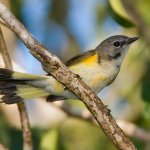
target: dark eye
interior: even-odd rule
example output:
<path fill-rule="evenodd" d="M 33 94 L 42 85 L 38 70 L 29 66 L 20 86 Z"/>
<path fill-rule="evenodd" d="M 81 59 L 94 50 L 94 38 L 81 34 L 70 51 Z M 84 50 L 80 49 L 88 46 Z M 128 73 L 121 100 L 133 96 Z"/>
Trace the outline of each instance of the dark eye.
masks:
<path fill-rule="evenodd" d="M 122 44 L 118 41 L 117 41 L 112 44 L 116 47 L 120 47 L 121 45 Z"/>

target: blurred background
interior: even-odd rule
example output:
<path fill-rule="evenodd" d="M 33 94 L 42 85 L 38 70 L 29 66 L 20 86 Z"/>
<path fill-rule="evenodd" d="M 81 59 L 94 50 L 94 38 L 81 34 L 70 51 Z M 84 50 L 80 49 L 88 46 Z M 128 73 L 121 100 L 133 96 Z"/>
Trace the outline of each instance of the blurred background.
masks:
<path fill-rule="evenodd" d="M 146 0 L 125 0 L 51 0 L 2 0 L 7 6 L 17 17 L 33 35 L 38 40 L 53 53 L 57 55 L 61 60 L 65 62 L 73 56 L 79 53 L 96 47 L 101 41 L 110 36 L 118 34 L 123 34 L 129 36 L 140 36 L 140 40 L 133 44 L 129 51 L 127 56 L 124 61 L 119 74 L 117 78 L 113 84 L 103 90 L 99 95 L 103 101 L 111 110 L 112 114 L 125 132 L 140 150 L 150 150 L 150 27 L 150 1 Z M 40 98 L 39 99 L 31 100 L 26 103 L 32 129 L 34 150 L 101 150 L 115 150 L 115 148 L 97 125 L 91 118 L 90 114 L 84 105 L 79 101 L 56 102 L 51 104 L 46 103 L 44 99 Z M 22 134 L 18 112 L 16 105 L 9 105 L 0 104 L 0 143 L 8 147 L 12 150 L 22 150 Z M 14 70 L 36 74 L 45 74 L 40 64 L 29 52 L 22 42 L 7 28 L 2 26 L 4 36 L 13 64 Z M 2 58 L 0 60 L 0 67 L 5 67 Z"/>

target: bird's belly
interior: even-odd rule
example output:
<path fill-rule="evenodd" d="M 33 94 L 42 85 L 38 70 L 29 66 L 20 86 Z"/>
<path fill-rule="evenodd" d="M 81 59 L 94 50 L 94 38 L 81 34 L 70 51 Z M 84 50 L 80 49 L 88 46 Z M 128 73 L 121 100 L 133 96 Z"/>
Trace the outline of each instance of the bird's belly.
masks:
<path fill-rule="evenodd" d="M 97 93 L 101 91 L 104 87 L 111 83 L 114 78 L 115 80 L 115 78 L 118 73 L 119 69 L 118 69 L 111 63 L 105 63 L 97 64 L 99 63 L 94 63 L 91 65 L 81 64 L 69 67 L 74 73 L 78 74 L 81 78 L 93 91 Z M 53 95 L 57 95 L 62 96 L 66 98 L 72 99 L 76 99 L 77 97 L 70 91 L 65 89 L 64 85 L 59 82 L 52 77 L 48 77 L 50 78 L 46 81 L 48 86 L 46 86 L 46 90 L 50 92 Z"/>
<path fill-rule="evenodd" d="M 117 75 L 119 70 L 115 65 L 109 62 L 104 62 L 100 64 L 96 63 L 90 64 L 91 65 L 83 64 L 77 65 L 70 68 L 74 73 L 78 74 L 81 78 L 93 91 L 97 93 L 101 91 L 102 89 L 113 81 Z"/>

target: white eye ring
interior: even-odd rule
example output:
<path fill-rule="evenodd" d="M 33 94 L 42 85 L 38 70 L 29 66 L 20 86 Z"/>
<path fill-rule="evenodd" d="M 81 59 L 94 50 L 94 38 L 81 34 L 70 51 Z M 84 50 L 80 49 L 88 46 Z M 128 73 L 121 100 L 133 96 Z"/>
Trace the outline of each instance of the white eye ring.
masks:
<path fill-rule="evenodd" d="M 114 46 L 118 48 L 119 47 L 121 46 L 121 42 L 117 41 L 116 40 L 113 44 Z"/>

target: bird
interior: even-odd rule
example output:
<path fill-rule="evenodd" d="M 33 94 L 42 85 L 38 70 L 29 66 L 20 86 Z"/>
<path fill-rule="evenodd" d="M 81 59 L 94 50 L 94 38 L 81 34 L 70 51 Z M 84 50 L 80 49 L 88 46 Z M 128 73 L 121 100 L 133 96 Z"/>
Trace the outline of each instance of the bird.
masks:
<path fill-rule="evenodd" d="M 75 56 L 66 62 L 66 66 L 73 72 L 82 79 L 84 83 L 88 85 L 91 89 L 91 90 L 97 94 L 105 87 L 112 83 L 115 79 L 119 73 L 121 65 L 126 55 L 129 48 L 132 43 L 139 39 L 139 37 L 130 37 L 123 35 L 115 35 L 110 37 L 109 37 L 100 43 L 96 48 L 79 54 Z M 56 80 L 53 76 L 49 74 L 45 75 L 36 75 L 25 73 L 17 72 L 4 68 L 0 68 L 0 91 L 1 99 L 0 103 L 11 104 L 18 103 L 27 100 L 39 97 L 45 97 L 47 102 L 53 102 L 62 100 L 77 99 L 79 98 L 76 95 L 68 89 L 60 82 Z"/>

